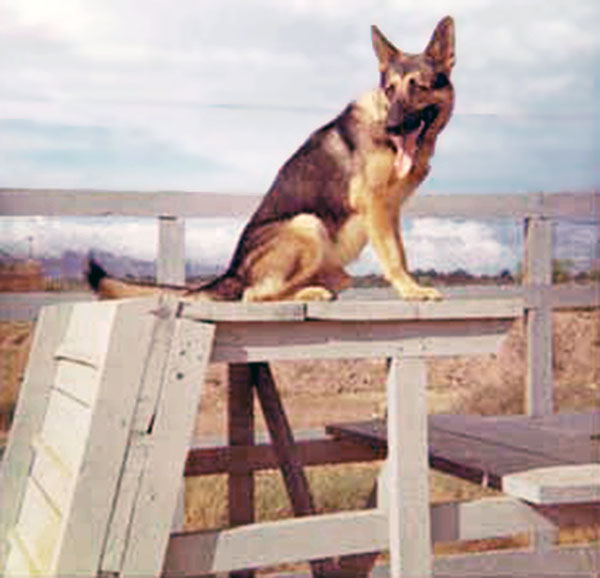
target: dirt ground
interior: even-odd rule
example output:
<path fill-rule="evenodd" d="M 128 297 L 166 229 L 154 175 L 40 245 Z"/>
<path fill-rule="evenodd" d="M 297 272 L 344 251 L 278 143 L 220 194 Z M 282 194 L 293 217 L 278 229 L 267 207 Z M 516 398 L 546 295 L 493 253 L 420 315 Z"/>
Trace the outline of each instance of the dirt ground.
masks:
<path fill-rule="evenodd" d="M 334 422 L 367 419 L 382 415 L 385 410 L 385 359 L 273 363 L 273 371 L 294 429 L 310 429 Z M 475 413 L 485 415 L 523 412 L 526 363 L 526 348 L 523 323 L 519 320 L 513 327 L 497 355 L 491 355 L 435 359 L 428 362 L 430 412 L 435 413 Z M 554 313 L 554 369 L 556 406 L 560 411 L 600 408 L 600 311 L 563 311 Z M 31 323 L 0 323 L 0 413 L 6 413 L 14 403 L 25 367 L 31 340 Z M 197 434 L 211 438 L 224 437 L 226 430 L 225 414 L 227 369 L 225 365 L 213 364 L 207 375 L 201 410 L 198 415 Z M 264 428 L 257 408 L 258 428 Z"/>

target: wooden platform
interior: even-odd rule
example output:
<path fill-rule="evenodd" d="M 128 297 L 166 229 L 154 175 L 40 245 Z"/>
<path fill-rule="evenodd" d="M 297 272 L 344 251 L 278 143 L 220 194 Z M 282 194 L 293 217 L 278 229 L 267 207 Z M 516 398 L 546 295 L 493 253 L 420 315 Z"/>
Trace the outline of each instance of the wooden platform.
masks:
<path fill-rule="evenodd" d="M 430 465 L 434 468 L 535 503 L 569 503 L 597 501 L 600 497 L 600 412 L 559 414 L 535 418 L 524 416 L 485 417 L 469 415 L 431 415 L 428 424 Z M 382 419 L 368 422 L 330 425 L 325 430 L 338 439 L 347 439 L 366 444 L 379 451 L 386 447 L 386 425 Z"/>

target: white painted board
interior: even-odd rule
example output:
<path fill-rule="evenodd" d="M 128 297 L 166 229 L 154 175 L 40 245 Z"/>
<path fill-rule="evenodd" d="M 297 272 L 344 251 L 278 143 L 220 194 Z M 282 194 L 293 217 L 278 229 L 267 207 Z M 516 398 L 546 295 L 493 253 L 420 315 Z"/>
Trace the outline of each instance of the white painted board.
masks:
<path fill-rule="evenodd" d="M 504 476 L 502 480 L 502 488 L 505 493 L 536 504 L 566 504 L 600 502 L 600 462 L 580 465 L 568 465 L 534 469 Z"/>

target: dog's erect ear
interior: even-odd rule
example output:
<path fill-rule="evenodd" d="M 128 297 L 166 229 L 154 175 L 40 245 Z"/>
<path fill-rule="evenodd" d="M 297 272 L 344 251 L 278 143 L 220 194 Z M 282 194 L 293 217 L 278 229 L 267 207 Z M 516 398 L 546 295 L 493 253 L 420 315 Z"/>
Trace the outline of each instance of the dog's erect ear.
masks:
<path fill-rule="evenodd" d="M 400 54 L 400 52 L 381 32 L 375 25 L 372 25 L 371 30 L 373 47 L 379 61 L 380 70 L 386 69 L 394 58 Z"/>
<path fill-rule="evenodd" d="M 433 60 L 436 64 L 449 71 L 453 66 L 455 62 L 455 45 L 454 20 L 449 16 L 447 16 L 439 22 L 424 53 Z"/>

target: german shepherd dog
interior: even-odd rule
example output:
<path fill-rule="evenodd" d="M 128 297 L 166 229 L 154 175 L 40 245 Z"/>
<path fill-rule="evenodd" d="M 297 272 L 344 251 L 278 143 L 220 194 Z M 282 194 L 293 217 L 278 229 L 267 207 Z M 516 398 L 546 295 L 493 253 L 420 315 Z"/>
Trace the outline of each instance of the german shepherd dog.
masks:
<path fill-rule="evenodd" d="M 430 300 L 442 297 L 437 290 L 421 286 L 410 276 L 399 227 L 400 208 L 427 176 L 437 137 L 451 116 L 455 96 L 450 76 L 455 60 L 453 19 L 445 16 L 438 24 L 425 50 L 419 54 L 407 54 L 395 48 L 376 27 L 372 26 L 372 42 L 379 64 L 380 86 L 353 102 L 335 119 L 315 132 L 281 168 L 271 187 L 245 228 L 226 272 L 212 282 L 196 288 L 171 288 L 130 284 L 111 277 L 95 262 L 89 261 L 88 280 L 92 287 L 104 298 L 128 297 L 163 291 L 177 292 L 189 299 L 262 301 L 283 300 L 329 300 L 352 283 L 343 266 L 356 259 L 369 240 L 372 244 L 386 279 L 404 300 Z"/>

